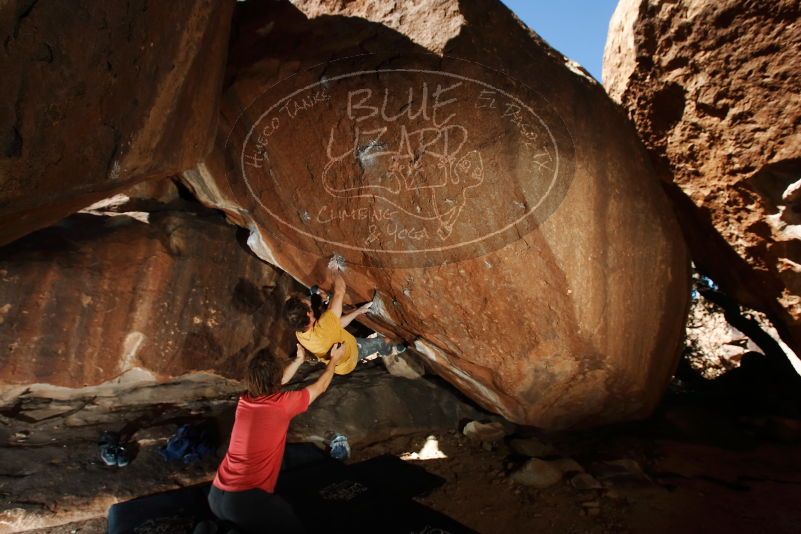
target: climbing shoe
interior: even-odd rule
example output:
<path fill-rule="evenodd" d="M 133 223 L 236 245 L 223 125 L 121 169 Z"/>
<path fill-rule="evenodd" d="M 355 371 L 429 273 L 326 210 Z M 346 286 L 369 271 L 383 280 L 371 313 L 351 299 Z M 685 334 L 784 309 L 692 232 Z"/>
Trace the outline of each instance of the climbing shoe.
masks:
<path fill-rule="evenodd" d="M 132 454 L 130 450 L 127 446 L 123 445 L 119 445 L 116 450 L 116 466 L 121 467 L 127 466 L 130 462 Z"/>
<path fill-rule="evenodd" d="M 107 466 L 113 466 L 118 464 L 118 456 L 117 452 L 120 438 L 116 432 L 104 431 L 99 438 L 98 442 L 100 457 Z"/>

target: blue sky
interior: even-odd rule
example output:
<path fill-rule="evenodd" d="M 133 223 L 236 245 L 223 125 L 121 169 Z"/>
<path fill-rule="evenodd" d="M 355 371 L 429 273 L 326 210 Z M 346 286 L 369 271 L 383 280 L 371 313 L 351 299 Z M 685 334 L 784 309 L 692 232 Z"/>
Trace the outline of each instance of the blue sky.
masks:
<path fill-rule="evenodd" d="M 610 19 L 618 0 L 501 0 L 525 23 L 547 41 L 552 46 L 565 55 L 579 63 L 600 82 L 603 51 Z"/>

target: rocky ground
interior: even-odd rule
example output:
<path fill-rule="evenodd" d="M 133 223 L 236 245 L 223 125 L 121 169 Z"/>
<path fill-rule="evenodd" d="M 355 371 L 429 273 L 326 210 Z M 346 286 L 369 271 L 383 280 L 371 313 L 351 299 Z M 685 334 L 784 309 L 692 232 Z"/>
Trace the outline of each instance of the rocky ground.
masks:
<path fill-rule="evenodd" d="M 779 532 L 796 532 L 801 516 L 796 504 L 801 496 L 801 420 L 755 413 L 728 401 L 723 389 L 701 390 L 675 386 L 655 415 L 649 421 L 585 431 L 548 434 L 496 422 L 493 431 L 466 436 L 455 419 L 450 427 L 444 423 L 428 429 L 420 425 L 404 434 L 373 443 L 363 439 L 354 443 L 352 462 L 387 453 L 401 455 L 420 451 L 433 434 L 445 458 L 413 461 L 447 480 L 442 487 L 418 499 L 421 503 L 449 515 L 478 532 Z M 96 447 L 89 440 L 39 447 L 40 455 L 52 458 L 32 470 L 47 475 L 37 480 L 38 496 L 61 494 L 47 505 L 53 517 L 69 518 L 61 513 L 80 508 L 82 520 L 36 531 L 44 533 L 105 532 L 104 508 L 116 500 L 211 478 L 217 459 L 190 466 L 164 463 L 154 449 L 176 426 L 165 424 L 152 427 L 138 438 L 143 447 L 135 461 L 125 468 L 107 468 L 96 457 Z M 364 371 L 365 379 L 376 379 L 380 370 L 375 366 Z M 420 381 L 403 381 L 401 388 L 420 388 Z M 36 493 L 32 488 L 23 493 L 32 507 Z M 6 484 L 4 504 L 8 504 L 10 486 Z M 33 474 L 17 476 L 22 483 Z M 387 384 L 403 379 L 389 378 Z M 448 404 L 443 396 L 438 404 Z"/>
<path fill-rule="evenodd" d="M 0 391 L 0 532 L 41 528 L 104 516 L 109 505 L 136 497 L 210 480 L 223 453 L 231 427 L 236 399 L 242 388 L 239 383 L 213 375 L 197 374 L 161 383 L 128 375 L 125 379 L 90 388 L 72 389 L 38 385 Z M 294 420 L 290 440 L 318 442 L 334 431 L 345 433 L 354 447 L 384 439 L 426 431 L 445 431 L 458 428 L 460 421 L 486 416 L 438 378 L 414 380 L 393 376 L 377 361 L 366 363 L 346 378 L 336 378 L 329 392 L 306 413 Z M 167 463 L 158 451 L 181 424 L 208 421 L 220 437 L 217 455 L 187 466 L 180 462 Z M 98 439 L 103 431 L 119 432 L 137 453 L 126 467 L 107 467 L 99 456 Z M 302 367 L 295 385 L 299 386 L 319 374 L 321 365 L 307 364 Z"/>
<path fill-rule="evenodd" d="M 578 461 L 572 468 L 593 474 L 566 473 L 562 480 L 543 490 L 514 483 L 509 474 L 523 460 L 505 445 L 489 451 L 457 435 L 446 435 L 440 441 L 440 448 L 449 458 L 422 462 L 427 469 L 448 480 L 442 488 L 418 500 L 480 532 L 570 532 L 797 532 L 801 515 L 794 503 L 801 495 L 801 452 L 797 446 L 767 442 L 750 445 L 743 450 L 670 438 L 645 437 L 631 431 L 565 436 L 559 439 L 560 450 Z M 415 436 L 404 441 L 399 439 L 361 452 L 366 457 L 381 451 L 399 452 L 420 446 L 424 436 Z M 596 490 L 591 488 L 593 479 L 600 485 Z M 743 447 L 740 441 L 731 447 Z"/>

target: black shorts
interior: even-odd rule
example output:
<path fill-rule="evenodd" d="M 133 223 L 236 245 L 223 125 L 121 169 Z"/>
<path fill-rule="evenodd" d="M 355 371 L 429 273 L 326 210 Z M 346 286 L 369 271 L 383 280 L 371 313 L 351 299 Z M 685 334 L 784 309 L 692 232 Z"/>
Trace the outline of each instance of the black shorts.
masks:
<path fill-rule="evenodd" d="M 253 489 L 242 491 L 225 491 L 212 485 L 208 499 L 211 510 L 218 518 L 233 523 L 240 529 L 249 534 L 258 534 L 266 532 L 287 533 L 300 533 L 304 532 L 302 524 L 289 503 L 280 496 L 266 492 L 260 489 Z"/>

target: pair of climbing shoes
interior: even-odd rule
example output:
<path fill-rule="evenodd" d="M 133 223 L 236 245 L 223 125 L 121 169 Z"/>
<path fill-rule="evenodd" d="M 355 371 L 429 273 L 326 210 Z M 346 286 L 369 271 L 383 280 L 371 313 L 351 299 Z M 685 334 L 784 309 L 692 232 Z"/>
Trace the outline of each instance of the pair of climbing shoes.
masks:
<path fill-rule="evenodd" d="M 120 435 L 116 432 L 104 431 L 99 438 L 98 443 L 100 457 L 107 466 L 112 466 L 123 467 L 129 464 L 132 456 L 130 448 L 124 443 L 122 443 Z"/>

